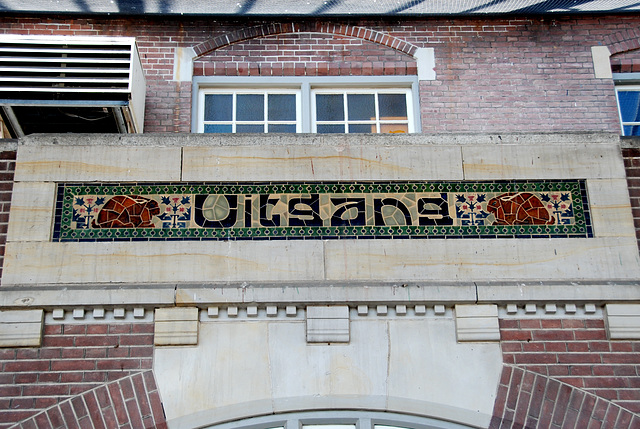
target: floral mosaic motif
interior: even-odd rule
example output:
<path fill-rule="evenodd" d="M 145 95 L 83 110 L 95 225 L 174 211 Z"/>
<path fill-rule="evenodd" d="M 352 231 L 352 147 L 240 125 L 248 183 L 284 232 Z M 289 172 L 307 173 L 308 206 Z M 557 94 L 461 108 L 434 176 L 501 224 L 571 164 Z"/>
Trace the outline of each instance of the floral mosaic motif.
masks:
<path fill-rule="evenodd" d="M 461 220 L 461 225 L 487 225 L 486 220 L 489 216 L 489 214 L 486 210 L 486 194 L 456 194 L 456 217 Z"/>
<path fill-rule="evenodd" d="M 93 196 L 76 197 L 73 208 L 73 221 L 77 229 L 81 229 L 90 227 L 92 221 L 99 212 L 101 207 L 104 203 L 104 198 L 98 198 Z"/>
<path fill-rule="evenodd" d="M 579 180 L 559 181 L 527 181 L 371 182 L 310 182 L 134 184 L 59 184 L 53 239 L 57 241 L 84 240 L 176 240 L 279 239 L 402 238 L 496 238 L 593 237 L 585 181 Z"/>
<path fill-rule="evenodd" d="M 191 196 L 170 195 L 172 196 L 161 196 L 160 200 L 164 207 L 163 211 L 158 217 L 162 222 L 162 228 L 187 228 L 189 222 L 191 218 Z"/>
<path fill-rule="evenodd" d="M 573 205 L 571 199 L 571 195 L 568 193 L 558 193 L 552 194 L 542 193 L 541 198 L 549 211 L 559 224 L 570 225 L 575 221 L 574 216 Z"/>

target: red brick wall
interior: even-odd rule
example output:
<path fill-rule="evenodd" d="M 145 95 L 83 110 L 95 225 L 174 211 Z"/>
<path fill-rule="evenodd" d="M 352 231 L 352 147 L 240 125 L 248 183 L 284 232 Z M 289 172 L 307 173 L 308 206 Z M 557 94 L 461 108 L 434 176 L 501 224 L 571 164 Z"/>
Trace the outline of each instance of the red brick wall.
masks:
<path fill-rule="evenodd" d="M 490 429 L 510 429 L 519 428 L 534 429 L 565 428 L 588 429 L 634 429 L 640 427 L 640 418 L 629 411 L 601 398 L 548 377 L 513 366 L 505 365 L 502 374 L 493 417 L 490 424 Z"/>
<path fill-rule="evenodd" d="M 640 72 L 640 49 L 633 50 L 617 54 L 611 56 L 611 61 L 612 71 L 615 73 L 623 73 Z"/>
<path fill-rule="evenodd" d="M 636 230 L 636 235 L 639 241 L 639 247 L 640 245 L 640 148 L 624 148 L 622 151 L 626 171 L 633 217 Z"/>
<path fill-rule="evenodd" d="M 560 381 L 592 393 L 597 396 L 611 401 L 635 413 L 640 413 L 640 341 L 607 341 L 603 319 L 551 319 L 533 320 L 501 320 L 502 344 L 504 362 L 517 365 L 527 370 L 551 377 Z"/>
<path fill-rule="evenodd" d="M 82 393 L 45 410 L 13 426 L 12 429 L 42 428 L 61 429 L 86 429 L 131 428 L 165 429 L 167 426 L 152 370 L 135 374 Z"/>
<path fill-rule="evenodd" d="M 43 410 L 53 406 L 64 407 L 59 404 L 76 396 L 118 380 L 152 369 L 153 345 L 153 323 L 117 323 L 107 324 L 45 324 L 42 347 L 34 348 L 0 349 L 0 428 L 7 428 L 12 424 L 34 416 Z M 108 403 L 102 400 L 101 408 L 106 408 Z M 76 410 L 76 414 L 80 420 L 83 416 L 78 415 L 81 411 Z"/>
<path fill-rule="evenodd" d="M 424 82 L 421 87 L 422 126 L 424 132 L 497 132 L 590 130 L 620 132 L 612 80 L 594 79 L 590 46 L 614 44 L 620 41 L 619 32 L 640 27 L 640 16 L 593 17 L 545 19 L 534 18 L 394 20 L 349 21 L 349 25 L 369 29 L 377 35 L 371 38 L 380 44 L 388 34 L 415 47 L 435 47 L 437 80 Z M 289 75 L 304 73 L 366 74 L 414 74 L 413 62 L 389 47 L 382 48 L 365 37 L 354 38 L 344 36 L 343 26 L 314 26 L 313 22 L 297 23 L 295 28 L 305 30 L 304 34 L 270 36 L 263 40 L 259 38 L 249 41 L 238 40 L 237 33 L 243 29 L 265 24 L 259 21 L 244 21 L 132 19 L 47 19 L 3 16 L 0 20 L 0 33 L 80 35 L 136 36 L 148 85 L 145 127 L 146 132 L 190 132 L 191 84 L 173 81 L 174 51 L 176 47 L 192 47 L 228 35 L 232 41 L 220 51 L 208 56 L 210 72 L 203 64 L 197 73 L 254 74 L 270 73 Z M 314 41 L 308 46 L 327 42 L 336 49 L 313 58 L 306 49 L 273 58 L 271 50 L 261 53 L 256 49 L 265 42 L 281 48 L 297 39 Z M 360 58 L 367 52 L 384 59 L 382 67 L 353 67 L 357 61 L 348 57 Z M 258 72 L 246 67 L 247 59 L 264 64 Z M 237 55 L 241 51 L 250 55 Z"/>
<path fill-rule="evenodd" d="M 315 34 L 300 34 L 271 36 L 233 44 L 216 50 L 200 58 L 194 65 L 194 74 L 204 76 L 330 76 L 417 75 L 416 61 L 410 56 L 373 42 L 339 35 Z"/>

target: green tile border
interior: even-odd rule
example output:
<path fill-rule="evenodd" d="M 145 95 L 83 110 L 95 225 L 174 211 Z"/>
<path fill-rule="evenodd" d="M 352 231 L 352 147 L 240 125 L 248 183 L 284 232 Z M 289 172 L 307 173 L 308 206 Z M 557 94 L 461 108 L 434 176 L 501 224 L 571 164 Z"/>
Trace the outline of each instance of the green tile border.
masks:
<path fill-rule="evenodd" d="M 425 182 L 409 181 L 299 182 L 235 182 L 201 183 L 58 183 L 53 241 L 159 241 L 186 240 L 252 240 L 303 239 L 422 239 L 431 238 L 448 239 L 471 238 L 546 238 L 593 237 L 585 180 L 504 180 L 500 181 L 431 181 Z M 498 194 L 526 192 L 537 196 L 562 193 L 570 197 L 572 212 L 571 223 L 558 225 L 463 225 L 463 220 L 456 215 L 454 225 L 428 225 L 394 226 L 373 225 L 359 226 L 296 226 L 256 227 L 255 222 L 249 226 L 221 228 L 200 227 L 189 224 L 182 228 L 77 228 L 74 219 L 74 202 L 79 197 L 98 196 L 107 200 L 116 195 L 137 195 L 160 201 L 161 196 L 175 195 L 190 196 L 193 207 L 193 195 L 239 195 L 241 200 L 246 195 L 270 195 L 277 200 L 278 195 L 313 194 L 349 194 L 354 197 L 372 194 L 394 198 L 401 194 L 447 194 L 450 215 L 455 214 L 455 200 L 457 195 L 466 196 L 477 194 L 488 195 L 484 201 L 486 213 L 486 203 Z"/>

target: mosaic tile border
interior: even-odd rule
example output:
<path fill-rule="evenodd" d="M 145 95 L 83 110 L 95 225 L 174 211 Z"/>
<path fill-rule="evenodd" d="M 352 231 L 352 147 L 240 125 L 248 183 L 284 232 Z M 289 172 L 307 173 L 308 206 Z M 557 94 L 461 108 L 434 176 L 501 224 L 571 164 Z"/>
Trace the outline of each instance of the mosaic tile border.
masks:
<path fill-rule="evenodd" d="M 122 183 L 58 184 L 53 235 L 53 241 L 67 242 L 73 241 L 263 240 L 380 238 L 384 239 L 539 238 L 593 237 L 585 180 L 516 180 L 512 181 L 470 181 L 298 182 Z"/>

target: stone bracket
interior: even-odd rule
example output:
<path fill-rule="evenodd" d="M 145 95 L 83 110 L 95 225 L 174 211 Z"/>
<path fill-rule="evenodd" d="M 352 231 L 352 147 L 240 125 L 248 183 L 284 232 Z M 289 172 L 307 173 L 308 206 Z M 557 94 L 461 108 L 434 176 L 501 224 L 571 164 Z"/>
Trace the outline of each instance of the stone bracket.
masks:
<path fill-rule="evenodd" d="M 434 48 L 418 48 L 414 56 L 417 62 L 418 73 L 418 77 L 420 81 L 430 81 L 436 79 L 435 64 L 435 53 Z"/>
<path fill-rule="evenodd" d="M 155 327 L 154 344 L 158 346 L 173 345 L 171 346 L 188 345 L 198 345 L 199 319 L 199 309 L 195 307 L 175 307 L 173 308 L 160 308 L 155 310 Z"/>
<path fill-rule="evenodd" d="M 308 343 L 348 343 L 350 339 L 349 310 L 349 306 L 308 306 L 306 310 L 307 315 L 306 324 L 306 335 Z"/>
<path fill-rule="evenodd" d="M 44 310 L 40 309 L 34 310 L 14 310 L 0 311 L 0 347 L 40 347 L 42 338 L 42 330 L 44 318 Z"/>
<path fill-rule="evenodd" d="M 600 79 L 612 79 L 612 73 L 610 61 L 610 56 L 611 54 L 607 46 L 592 46 L 591 49 L 594 68 L 594 72 L 595 78 Z"/>
<path fill-rule="evenodd" d="M 608 337 L 610 340 L 618 339 L 635 340 L 640 339 L 640 304 L 605 304 L 605 325 Z"/>
<path fill-rule="evenodd" d="M 455 305 L 456 334 L 458 342 L 486 341 L 500 341 L 500 334 L 497 305 Z"/>

